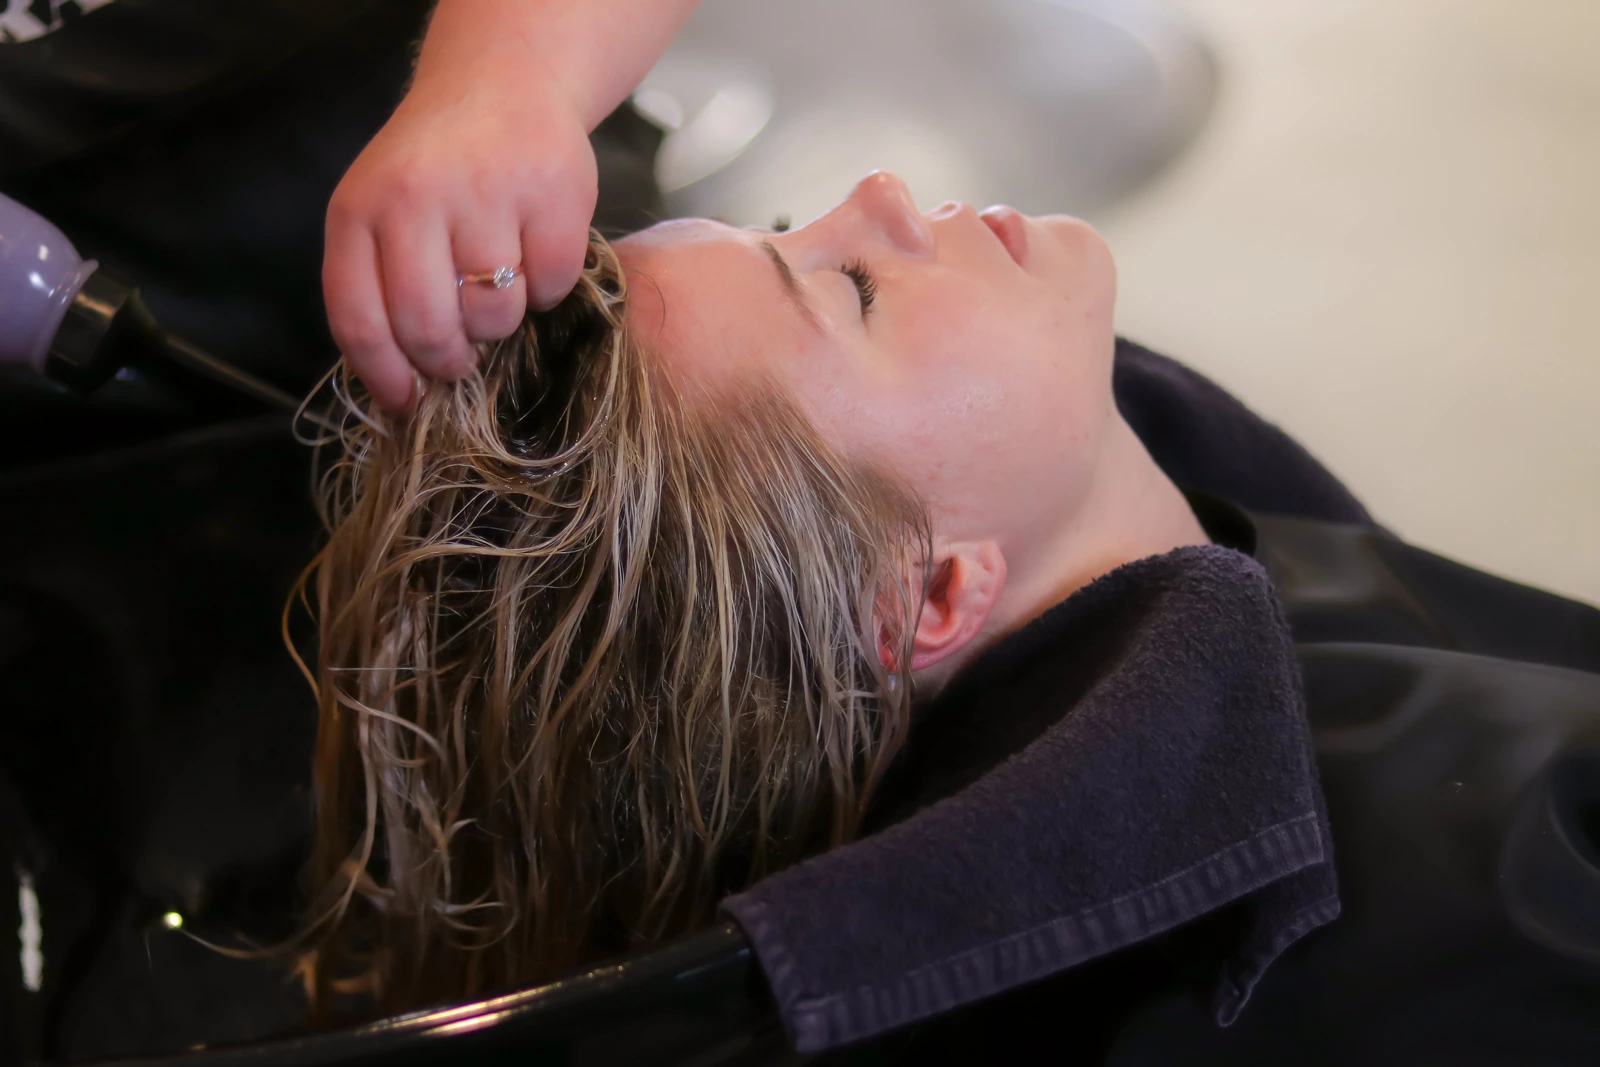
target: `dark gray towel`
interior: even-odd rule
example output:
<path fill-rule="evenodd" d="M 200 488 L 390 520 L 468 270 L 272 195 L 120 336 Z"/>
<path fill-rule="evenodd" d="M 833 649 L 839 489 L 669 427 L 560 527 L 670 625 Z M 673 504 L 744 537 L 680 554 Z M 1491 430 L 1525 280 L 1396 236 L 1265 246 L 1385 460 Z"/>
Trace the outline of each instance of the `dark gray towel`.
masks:
<path fill-rule="evenodd" d="M 1215 1014 L 1224 1025 L 1236 1016 L 1264 969 L 1286 946 L 1339 912 L 1328 830 L 1308 737 L 1298 669 L 1281 609 L 1262 568 L 1242 553 L 1211 545 L 1131 563 L 1085 588 L 986 654 L 920 715 L 885 800 L 905 816 L 875 835 L 764 880 L 723 904 L 749 937 L 799 1051 L 821 1050 L 867 1037 L 1006 990 L 1143 941 L 1236 901 L 1245 901 L 1242 929 L 1218 973 Z"/>

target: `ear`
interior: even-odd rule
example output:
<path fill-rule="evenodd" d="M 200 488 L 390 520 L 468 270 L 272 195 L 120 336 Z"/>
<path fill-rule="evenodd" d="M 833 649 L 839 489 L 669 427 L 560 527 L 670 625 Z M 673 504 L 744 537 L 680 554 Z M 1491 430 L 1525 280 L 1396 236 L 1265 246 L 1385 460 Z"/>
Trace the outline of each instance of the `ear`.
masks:
<path fill-rule="evenodd" d="M 978 635 L 998 600 L 1006 579 L 1006 560 L 998 545 L 993 542 L 961 542 L 943 545 L 936 549 L 912 647 L 911 669 L 915 671 L 932 665 L 966 648 Z"/>

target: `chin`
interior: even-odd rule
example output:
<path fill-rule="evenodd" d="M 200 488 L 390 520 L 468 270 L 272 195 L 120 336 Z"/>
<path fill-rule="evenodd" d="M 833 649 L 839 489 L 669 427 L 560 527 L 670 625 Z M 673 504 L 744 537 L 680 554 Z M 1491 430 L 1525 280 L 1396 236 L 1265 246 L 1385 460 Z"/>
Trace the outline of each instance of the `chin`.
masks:
<path fill-rule="evenodd" d="M 1065 215 L 1049 215 L 1035 218 L 1034 223 L 1057 240 L 1066 253 L 1074 283 L 1072 287 L 1077 293 L 1089 293 L 1092 300 L 1105 302 L 1108 312 L 1116 291 L 1116 268 L 1110 248 L 1098 231 L 1082 219 Z"/>

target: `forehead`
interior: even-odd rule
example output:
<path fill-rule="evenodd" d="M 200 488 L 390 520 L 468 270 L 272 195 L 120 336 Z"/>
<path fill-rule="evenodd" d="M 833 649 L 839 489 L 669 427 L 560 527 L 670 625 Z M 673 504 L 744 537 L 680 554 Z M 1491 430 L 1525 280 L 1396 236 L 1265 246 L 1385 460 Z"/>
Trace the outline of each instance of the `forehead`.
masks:
<path fill-rule="evenodd" d="M 789 307 L 776 268 L 760 245 L 763 235 L 708 220 L 695 219 L 665 222 L 619 241 L 615 246 L 628 283 L 628 325 L 647 350 L 654 352 L 677 373 L 715 376 L 742 371 L 771 370 L 787 355 L 797 354 L 807 343 L 803 324 Z"/>

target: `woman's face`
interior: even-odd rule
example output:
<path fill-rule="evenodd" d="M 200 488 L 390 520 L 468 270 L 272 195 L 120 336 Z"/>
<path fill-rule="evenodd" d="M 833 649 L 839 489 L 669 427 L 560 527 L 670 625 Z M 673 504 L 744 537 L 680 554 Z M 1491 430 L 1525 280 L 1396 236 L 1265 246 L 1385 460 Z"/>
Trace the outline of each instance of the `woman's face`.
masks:
<path fill-rule="evenodd" d="M 1065 216 L 1026 217 L 1006 207 L 980 212 L 953 202 L 921 215 L 900 179 L 881 171 L 865 178 L 842 204 L 806 226 L 781 234 L 696 219 L 663 223 L 617 245 L 628 278 L 630 326 L 680 382 L 700 381 L 714 390 L 758 374 L 788 389 L 825 438 L 849 456 L 885 463 L 921 494 L 933 513 L 936 538 L 994 538 L 1008 554 L 1023 552 L 1045 531 L 1063 532 L 1092 484 L 1101 441 L 1114 414 L 1110 382 L 1113 345 L 1114 270 L 1108 249 L 1088 224 Z"/>

